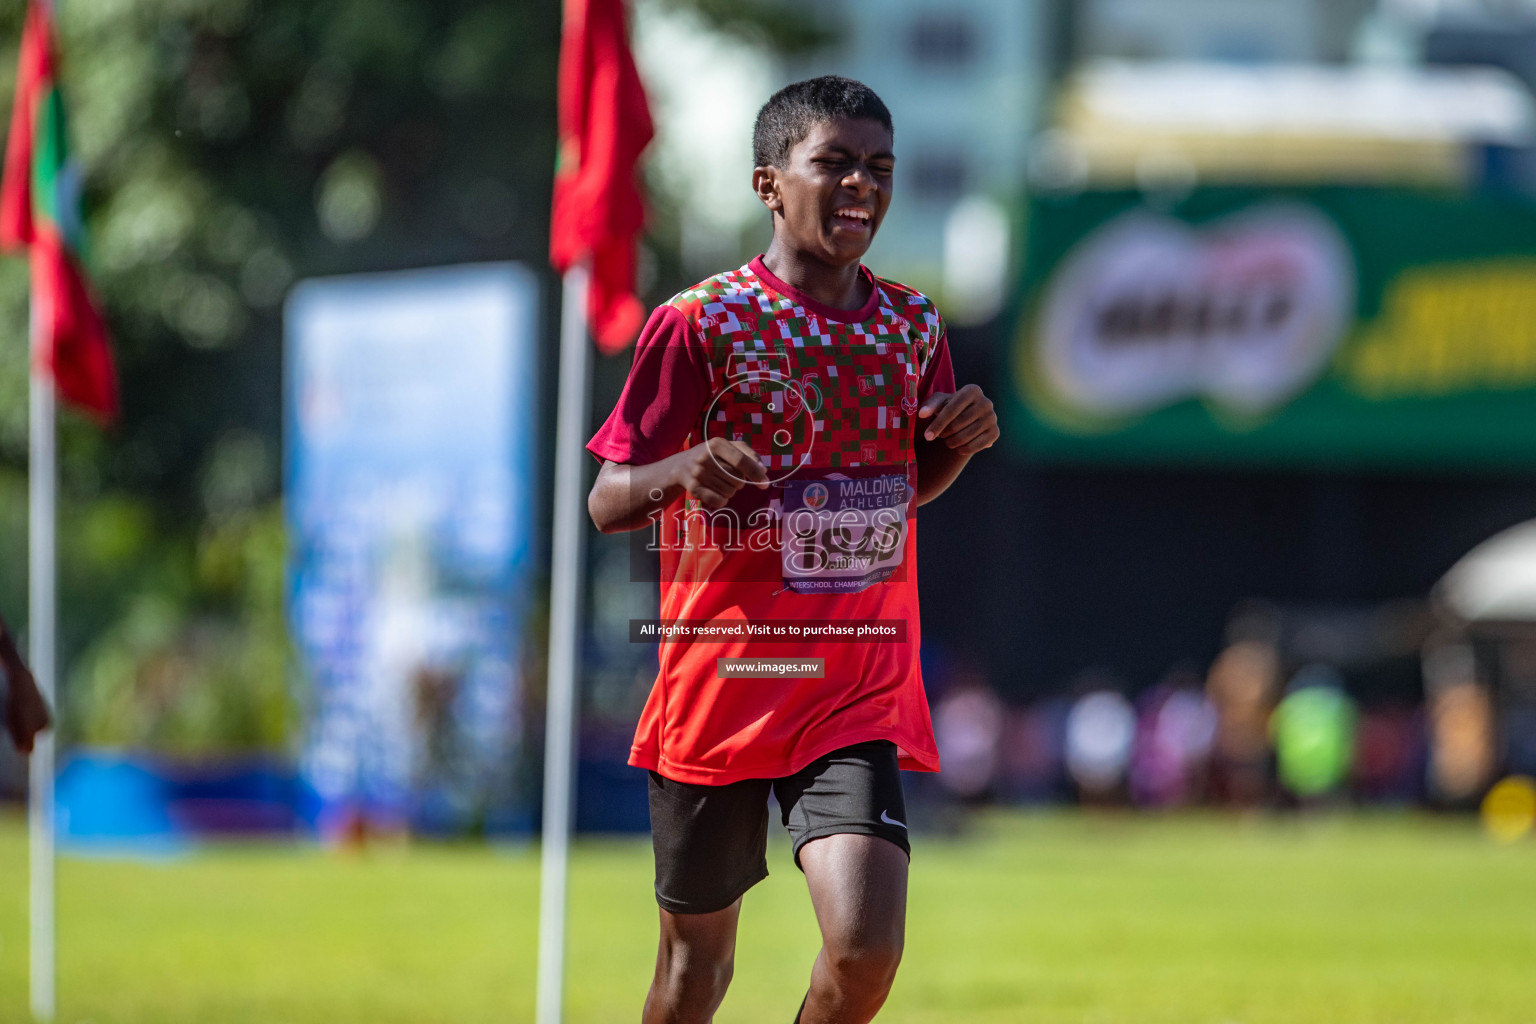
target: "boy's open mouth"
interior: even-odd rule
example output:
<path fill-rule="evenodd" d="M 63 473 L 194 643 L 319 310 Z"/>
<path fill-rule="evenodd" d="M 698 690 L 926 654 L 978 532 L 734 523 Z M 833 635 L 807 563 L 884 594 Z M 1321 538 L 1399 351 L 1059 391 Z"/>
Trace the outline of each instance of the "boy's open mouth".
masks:
<path fill-rule="evenodd" d="M 842 207 L 833 212 L 833 221 L 835 225 L 861 230 L 867 230 L 870 226 L 873 217 L 869 210 L 859 207 Z"/>

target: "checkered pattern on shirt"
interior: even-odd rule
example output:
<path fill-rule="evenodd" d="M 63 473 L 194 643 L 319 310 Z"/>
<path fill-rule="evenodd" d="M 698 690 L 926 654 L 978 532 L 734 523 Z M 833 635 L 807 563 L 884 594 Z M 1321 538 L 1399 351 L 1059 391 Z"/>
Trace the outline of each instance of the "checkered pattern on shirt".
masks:
<path fill-rule="evenodd" d="M 742 439 L 770 461 L 770 469 L 788 469 L 800 462 L 810 435 L 809 421 L 814 415 L 817 438 L 807 465 L 816 469 L 909 464 L 912 454 L 912 403 L 917 381 L 926 372 L 945 327 L 932 301 L 917 291 L 877 277 L 879 300 L 874 314 L 860 323 L 839 323 L 818 316 L 770 288 L 748 266 L 714 276 L 669 300 L 688 318 L 707 353 L 716 400 L 706 413 L 698 437 L 722 436 Z M 795 397 L 784 384 L 791 380 L 800 383 L 815 412 L 792 415 Z M 788 444 L 780 444 L 783 429 L 792 435 Z"/>

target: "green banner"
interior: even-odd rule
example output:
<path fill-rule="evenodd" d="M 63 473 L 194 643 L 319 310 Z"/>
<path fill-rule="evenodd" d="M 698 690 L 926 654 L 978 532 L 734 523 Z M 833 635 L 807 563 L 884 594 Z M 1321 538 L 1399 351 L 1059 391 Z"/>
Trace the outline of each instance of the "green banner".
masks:
<path fill-rule="evenodd" d="M 1169 207 L 1152 207 L 1141 192 L 1090 192 L 1031 201 L 1019 314 L 1010 340 L 1013 398 L 1006 411 L 1005 434 L 1027 457 L 1044 461 L 1513 468 L 1536 467 L 1536 206 L 1518 201 L 1380 189 L 1332 188 L 1295 190 L 1210 188 Z"/>

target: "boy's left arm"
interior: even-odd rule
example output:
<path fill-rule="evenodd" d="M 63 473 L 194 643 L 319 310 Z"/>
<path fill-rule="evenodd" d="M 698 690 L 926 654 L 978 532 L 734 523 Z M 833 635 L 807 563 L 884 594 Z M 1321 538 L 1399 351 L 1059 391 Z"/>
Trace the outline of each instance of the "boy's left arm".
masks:
<path fill-rule="evenodd" d="M 939 496 L 958 476 L 973 454 L 993 445 L 1000 435 L 993 404 L 976 384 L 969 384 L 952 393 L 932 393 L 918 410 L 914 423 L 914 442 L 917 471 L 916 505 L 921 505 Z"/>

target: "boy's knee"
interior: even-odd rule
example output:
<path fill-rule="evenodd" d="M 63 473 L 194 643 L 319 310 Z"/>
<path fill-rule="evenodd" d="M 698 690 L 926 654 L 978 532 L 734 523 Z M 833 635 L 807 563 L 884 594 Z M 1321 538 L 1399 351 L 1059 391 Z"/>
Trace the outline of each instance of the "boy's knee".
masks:
<path fill-rule="evenodd" d="M 656 980 L 665 991 L 665 1002 L 674 1010 L 677 1021 L 708 1020 L 723 999 L 733 974 L 735 957 L 729 952 L 720 952 L 680 942 L 664 944 Z"/>
<path fill-rule="evenodd" d="M 897 936 L 878 939 L 864 939 L 831 942 L 824 947 L 824 958 L 828 967 L 846 992 L 866 997 L 883 998 L 890 988 L 902 957 L 902 942 Z"/>

